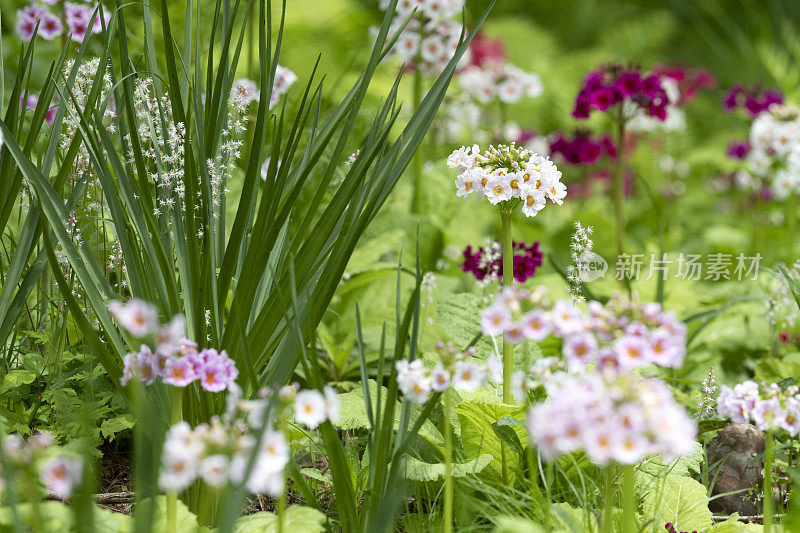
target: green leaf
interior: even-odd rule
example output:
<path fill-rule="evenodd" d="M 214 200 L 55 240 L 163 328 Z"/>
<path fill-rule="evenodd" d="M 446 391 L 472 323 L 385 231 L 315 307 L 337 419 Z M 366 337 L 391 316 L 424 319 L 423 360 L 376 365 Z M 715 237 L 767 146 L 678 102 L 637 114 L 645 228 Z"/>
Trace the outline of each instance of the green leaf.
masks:
<path fill-rule="evenodd" d="M 708 507 L 708 500 L 706 488 L 702 484 L 690 477 L 680 475 L 670 474 L 666 476 L 645 495 L 643 505 L 644 516 L 661 524 L 672 523 L 678 531 L 706 531 L 712 524 L 712 514 Z"/>
<path fill-rule="evenodd" d="M 340 407 L 340 419 L 336 426 L 344 430 L 361 429 L 369 428 L 370 424 L 365 401 L 363 388 L 359 387 L 349 392 L 339 395 Z M 418 435 L 431 443 L 439 446 L 443 444 L 443 437 L 434 424 L 429 420 L 424 421 Z M 377 383 L 373 380 L 369 380 L 369 388 L 373 411 L 377 409 Z M 395 410 L 394 427 L 395 431 L 399 428 L 402 403 L 398 402 Z M 419 411 L 415 408 L 411 415 L 410 422 L 413 426 Z M 386 387 L 382 387 L 382 397 L 386 398 L 388 394 Z"/>
<path fill-rule="evenodd" d="M 745 523 L 738 521 L 738 513 L 734 513 L 726 520 L 713 525 L 712 527 L 706 530 L 709 533 L 735 533 L 758 532 L 763 531 L 763 526 L 760 524 Z"/>
<path fill-rule="evenodd" d="M 326 516 L 321 512 L 312 508 L 295 505 L 286 509 L 284 516 L 284 530 L 294 533 L 321 533 L 325 532 Z M 236 522 L 234 532 L 239 533 L 277 533 L 279 529 L 278 518 L 276 514 L 269 512 L 260 512 L 239 518 Z"/>
<path fill-rule="evenodd" d="M 196 517 L 181 500 L 177 500 L 176 518 L 177 526 L 176 533 L 194 533 L 208 530 L 201 527 Z M 152 531 L 167 531 L 166 516 L 166 496 L 161 495 L 154 498 L 148 498 L 139 503 L 140 508 L 146 505 L 154 505 L 153 516 Z M 147 512 L 142 515 L 146 516 Z"/>
<path fill-rule="evenodd" d="M 1 387 L 0 388 L 0 393 L 4 393 L 15 388 L 32 383 L 36 378 L 36 374 L 26 370 L 20 369 L 16 369 L 8 372 L 5 376 Z"/>
<path fill-rule="evenodd" d="M 302 468 L 300 471 L 303 475 L 313 479 L 321 482 L 327 485 L 330 485 L 331 479 L 325 477 L 319 470 L 312 468 Z"/>
<path fill-rule="evenodd" d="M 657 486 L 664 477 L 669 475 L 678 476 L 689 476 L 692 474 L 697 474 L 701 472 L 704 459 L 704 451 L 702 446 L 699 442 L 695 442 L 692 452 L 679 458 L 672 462 L 667 462 L 659 457 L 652 457 L 640 464 L 636 472 L 636 481 L 637 491 L 640 497 L 644 497 L 654 486 Z"/>
<path fill-rule="evenodd" d="M 104 438 L 109 438 L 122 431 L 133 428 L 135 424 L 135 417 L 131 414 L 123 414 L 107 420 L 106 420 L 101 424 L 100 431 Z"/>
<path fill-rule="evenodd" d="M 428 463 L 409 456 L 405 456 L 401 458 L 400 472 L 403 477 L 412 481 L 431 482 L 443 480 L 445 475 L 445 463 Z M 484 470 L 493 461 L 493 456 L 489 454 L 483 454 L 465 463 L 452 463 L 452 477 L 457 478 L 461 478 L 477 474 Z"/>
<path fill-rule="evenodd" d="M 542 526 L 537 523 L 530 520 L 518 517 L 506 516 L 501 516 L 496 518 L 496 526 L 492 533 L 547 533 L 551 531 L 542 527 Z"/>
<path fill-rule="evenodd" d="M 505 417 L 524 418 L 524 409 L 520 406 L 465 401 L 456 406 L 455 411 L 458 416 L 461 430 L 462 447 L 468 457 L 475 457 L 488 452 L 494 459 L 492 464 L 499 473 L 502 467 L 501 454 L 501 440 L 494 431 L 493 424 Z M 528 439 L 524 428 L 514 427 L 513 431 L 521 443 Z M 510 450 L 509 457 L 511 465 L 515 465 L 519 459 L 519 455 L 515 450 Z"/>

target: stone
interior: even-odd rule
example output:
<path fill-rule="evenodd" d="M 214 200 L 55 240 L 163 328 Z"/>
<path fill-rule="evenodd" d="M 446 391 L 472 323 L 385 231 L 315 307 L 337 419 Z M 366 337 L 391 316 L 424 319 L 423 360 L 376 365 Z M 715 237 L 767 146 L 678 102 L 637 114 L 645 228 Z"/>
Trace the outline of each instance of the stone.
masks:
<path fill-rule="evenodd" d="M 755 515 L 761 512 L 760 505 L 754 502 L 752 489 L 756 489 L 756 494 L 762 484 L 763 454 L 765 447 L 765 436 L 755 425 L 731 423 L 722 429 L 707 447 L 707 461 L 709 466 L 721 461 L 717 467 L 711 469 L 708 476 L 709 483 L 713 483 L 712 496 L 746 489 L 746 491 L 719 497 L 709 503 L 712 511 L 730 514 L 736 512 L 742 515 Z"/>

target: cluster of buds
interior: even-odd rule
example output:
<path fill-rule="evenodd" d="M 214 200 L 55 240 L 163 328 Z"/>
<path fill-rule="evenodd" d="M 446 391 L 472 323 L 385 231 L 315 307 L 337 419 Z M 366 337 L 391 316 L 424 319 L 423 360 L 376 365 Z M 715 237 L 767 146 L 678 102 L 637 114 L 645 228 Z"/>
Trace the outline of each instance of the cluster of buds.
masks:
<path fill-rule="evenodd" d="M 46 431 L 34 433 L 27 441 L 17 434 L 8 435 L 2 442 L 2 452 L 5 461 L 9 462 L 13 468 L 24 474 L 33 477 L 38 477 L 51 493 L 60 498 L 68 498 L 81 481 L 83 473 L 84 464 L 82 458 L 53 451 L 55 441 L 52 434 Z"/>
<path fill-rule="evenodd" d="M 562 353 L 569 367 L 581 368 L 593 363 L 605 373 L 618 373 L 652 364 L 665 367 L 680 367 L 686 350 L 686 326 L 674 317 L 673 313 L 664 311 L 659 303 L 641 303 L 635 298 L 629 299 L 617 293 L 605 304 L 595 301 L 587 303 L 587 313 L 570 301 L 559 300 L 550 308 L 549 300 L 543 292 L 531 293 L 516 287 L 502 289 L 491 306 L 482 311 L 481 322 L 483 333 L 492 336 L 502 334 L 507 342 L 518 343 L 526 339 L 540 342 L 550 335 L 562 340 Z"/>
<path fill-rule="evenodd" d="M 224 350 L 220 352 L 214 349 L 198 350 L 198 344 L 186 338 L 184 318 L 180 314 L 163 326 L 159 326 L 157 309 L 149 303 L 134 299 L 126 303 L 112 302 L 107 309 L 117 322 L 136 338 L 146 340 L 156 347 L 154 352 L 147 343 L 143 343 L 138 351 L 129 353 L 123 359 L 124 363 L 123 374 L 120 381 L 124 387 L 135 376 L 148 387 L 159 377 L 164 383 L 179 387 L 185 387 L 198 380 L 203 389 L 210 392 L 220 392 L 233 386 L 238 375 L 238 371 L 233 361 Z"/>
<path fill-rule="evenodd" d="M 462 253 L 463 259 L 461 265 L 462 271 L 472 273 L 481 285 L 485 286 L 495 281 L 502 280 L 503 271 L 502 252 L 502 246 L 498 241 L 489 241 L 485 247 L 481 246 L 475 251 L 471 246 L 467 246 Z M 537 268 L 541 266 L 543 261 L 543 255 L 539 248 L 539 242 L 537 241 L 529 245 L 523 242 L 513 242 L 513 275 L 516 282 L 523 283 L 535 275 Z"/>
<path fill-rule="evenodd" d="M 485 196 L 494 206 L 499 204 L 509 212 L 521 204 L 524 215 L 531 217 L 544 208 L 548 199 L 552 202 L 561 205 L 567 193 L 566 186 L 560 181 L 561 173 L 548 157 L 535 154 L 513 143 L 509 145 L 491 146 L 483 153 L 477 145 L 456 149 L 447 159 L 447 166 L 458 169 L 455 182 L 458 197 L 465 197 L 474 192 Z"/>
<path fill-rule="evenodd" d="M 793 385 L 783 388 L 777 384 L 758 383 L 751 381 L 745 381 L 731 388 L 722 385 L 717 401 L 717 411 L 720 416 L 730 418 L 733 423 L 746 423 L 751 421 L 763 431 L 783 429 L 793 437 L 800 435 L 800 387 Z"/>

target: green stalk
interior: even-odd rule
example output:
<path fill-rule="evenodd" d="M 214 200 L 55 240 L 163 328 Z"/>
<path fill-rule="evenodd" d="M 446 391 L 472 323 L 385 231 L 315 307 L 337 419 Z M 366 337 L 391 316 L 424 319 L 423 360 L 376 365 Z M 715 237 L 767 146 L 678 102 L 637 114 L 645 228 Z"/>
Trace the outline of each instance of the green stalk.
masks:
<path fill-rule="evenodd" d="M 167 533 L 173 533 L 177 531 L 177 493 L 173 491 L 169 491 L 166 496 L 166 511 Z M 182 420 L 182 411 L 183 391 L 183 387 L 170 387 L 170 395 L 172 402 L 172 408 L 170 420 L 170 426 L 174 425 L 178 423 Z"/>
<path fill-rule="evenodd" d="M 613 504 L 612 506 L 613 492 L 613 465 L 608 465 L 605 470 L 605 478 L 603 502 L 603 508 L 601 530 L 604 533 L 613 533 L 612 514 Z"/>
<path fill-rule="evenodd" d="M 623 465 L 623 499 L 622 503 L 623 519 L 623 533 L 636 533 L 635 510 L 636 505 L 635 492 L 635 476 L 634 465 Z"/>
<path fill-rule="evenodd" d="M 772 493 L 772 471 L 774 459 L 774 440 L 772 430 L 767 430 L 765 438 L 765 458 L 764 469 L 763 492 L 763 533 L 770 533 L 772 527 L 774 512 L 774 505 Z"/>
<path fill-rule="evenodd" d="M 612 189 L 612 200 L 614 209 L 616 228 L 616 234 L 617 254 L 622 256 L 624 249 L 625 226 L 624 205 L 624 149 L 625 121 L 622 107 L 620 104 L 617 120 L 617 158 Z"/>
<path fill-rule="evenodd" d="M 511 231 L 512 211 L 501 208 L 502 238 L 501 242 L 502 246 L 503 264 L 503 287 L 511 287 L 513 283 L 513 248 Z M 509 405 L 513 404 L 513 398 L 511 388 L 512 375 L 514 366 L 513 355 L 513 345 L 503 338 L 503 403 Z M 509 479 L 507 453 L 505 443 L 501 443 L 501 455 L 502 473 L 504 482 L 509 483 Z"/>
<path fill-rule="evenodd" d="M 450 413 L 451 407 L 450 394 L 446 391 L 442 396 L 443 400 L 444 436 L 445 457 L 444 500 L 444 505 L 443 528 L 444 533 L 453 533 L 453 490 L 452 463 L 453 446 L 452 441 Z"/>
<path fill-rule="evenodd" d="M 412 199 L 411 210 L 412 214 L 421 214 L 424 196 L 423 194 L 422 161 L 420 150 L 416 150 L 413 156 L 412 163 L 414 186 L 412 194 Z M 421 103 L 423 94 L 423 79 L 419 67 L 419 61 L 417 61 L 414 73 L 413 98 L 413 105 L 415 110 L 418 109 Z"/>

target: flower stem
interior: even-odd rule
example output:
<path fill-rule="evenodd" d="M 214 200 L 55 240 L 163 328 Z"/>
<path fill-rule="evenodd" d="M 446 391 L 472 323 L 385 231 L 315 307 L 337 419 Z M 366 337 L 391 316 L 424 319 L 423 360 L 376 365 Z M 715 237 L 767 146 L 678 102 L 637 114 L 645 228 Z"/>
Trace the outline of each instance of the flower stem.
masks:
<path fill-rule="evenodd" d="M 412 160 L 412 167 L 414 183 L 412 198 L 411 210 L 412 214 L 421 214 L 424 195 L 422 188 L 423 183 L 422 172 L 422 157 L 419 149 L 414 154 Z M 421 103 L 423 90 L 423 82 L 422 75 L 419 68 L 419 62 L 417 62 L 414 74 L 413 97 L 413 110 L 418 109 Z"/>
<path fill-rule="evenodd" d="M 613 485 L 613 465 L 608 465 L 605 470 L 605 479 L 603 501 L 603 507 L 601 529 L 602 533 L 613 533 L 612 514 L 613 504 L 612 504 L 614 488 Z"/>
<path fill-rule="evenodd" d="M 444 443 L 445 450 L 444 505 L 443 528 L 444 533 L 453 533 L 453 490 L 452 463 L 453 445 L 452 440 L 450 415 L 451 411 L 451 404 L 450 395 L 446 390 L 443 395 Z"/>
<path fill-rule="evenodd" d="M 623 519 L 623 533 L 636 533 L 635 508 L 636 508 L 635 489 L 635 476 L 634 465 L 623 465 L 623 499 L 622 503 Z"/>
<path fill-rule="evenodd" d="M 617 254 L 621 256 L 624 252 L 625 225 L 624 206 L 624 164 L 625 154 L 624 150 L 625 122 L 622 107 L 620 104 L 617 120 L 617 158 L 613 184 L 612 193 L 616 227 L 616 234 Z"/>
<path fill-rule="evenodd" d="M 511 231 L 512 213 L 501 208 L 502 240 L 501 238 L 503 262 L 503 288 L 511 287 L 513 283 L 513 247 Z M 503 343 L 503 403 L 509 405 L 513 403 L 513 398 L 511 388 L 512 375 L 514 366 L 513 355 L 513 345 L 504 338 Z M 504 443 L 501 443 L 501 451 L 502 473 L 504 482 L 509 483 L 507 451 Z"/>
<path fill-rule="evenodd" d="M 771 430 L 767 430 L 765 438 L 765 457 L 763 487 L 763 533 L 770 533 L 772 525 L 774 512 L 773 506 L 774 504 L 772 492 L 772 471 L 774 459 L 774 438 Z"/>
<path fill-rule="evenodd" d="M 173 491 L 169 491 L 166 496 L 166 517 L 167 527 L 166 529 L 168 533 L 174 533 L 177 529 L 177 493 Z M 170 420 L 170 425 L 174 425 L 178 423 L 182 420 L 182 411 L 183 387 L 170 387 L 170 393 L 172 408 Z"/>

